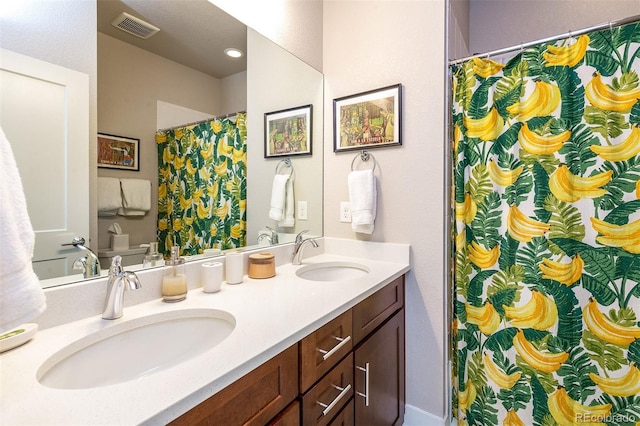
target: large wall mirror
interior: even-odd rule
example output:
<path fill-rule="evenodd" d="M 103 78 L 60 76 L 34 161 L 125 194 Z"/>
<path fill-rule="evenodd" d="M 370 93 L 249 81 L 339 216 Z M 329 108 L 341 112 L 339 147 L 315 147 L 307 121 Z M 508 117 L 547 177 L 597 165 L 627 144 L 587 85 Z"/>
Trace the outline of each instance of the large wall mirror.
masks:
<path fill-rule="evenodd" d="M 126 179 L 145 179 L 151 182 L 151 210 L 141 216 L 106 216 L 90 213 L 90 221 L 97 224 L 97 241 L 91 241 L 92 250 L 103 254 L 111 252 L 111 232 L 116 222 L 124 234 L 129 234 L 129 244 L 132 248 L 156 240 L 158 204 L 158 159 L 155 135 L 158 129 L 182 126 L 211 117 L 222 117 L 246 111 L 247 148 L 246 165 L 246 246 L 267 245 L 270 239 L 257 237 L 268 227 L 277 230 L 279 243 L 289 242 L 299 231 L 308 230 L 309 235 L 322 236 L 322 115 L 323 77 L 320 72 L 205 0 L 172 1 L 160 0 L 97 0 L 97 132 L 139 140 L 139 171 L 98 167 L 97 176 Z M 291 168 L 280 165 L 285 157 L 265 157 L 265 113 L 312 104 L 311 155 L 290 156 Z M 292 169 L 294 178 L 294 225 L 284 227 L 269 217 L 275 173 L 288 173 Z M 158 33 L 145 40 L 117 29 L 110 23 L 124 12 L 160 28 Z M 42 281 L 45 287 L 84 279 L 78 270 L 68 270 L 67 277 Z M 242 49 L 245 55 L 237 60 L 222 56 L 227 47 Z M 306 206 L 306 219 L 298 216 L 298 202 Z M 92 136 L 89 144 L 97 143 Z"/>

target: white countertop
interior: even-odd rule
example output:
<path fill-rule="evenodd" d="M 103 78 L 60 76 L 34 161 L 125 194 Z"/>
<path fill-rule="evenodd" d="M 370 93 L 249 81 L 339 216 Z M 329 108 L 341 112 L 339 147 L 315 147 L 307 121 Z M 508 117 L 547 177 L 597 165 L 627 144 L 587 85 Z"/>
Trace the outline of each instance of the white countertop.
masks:
<path fill-rule="evenodd" d="M 96 315 L 42 330 L 28 343 L 0 355 L 0 423 L 10 425 L 98 425 L 161 424 L 174 419 L 298 341 L 328 321 L 336 317 L 410 269 L 409 246 L 401 244 L 369 243 L 352 240 L 324 239 L 324 253 L 305 259 L 301 267 L 288 264 L 278 265 L 275 278 L 260 280 L 246 278 L 242 284 L 232 285 L 223 284 L 220 293 L 206 294 L 199 288 L 190 289 L 186 301 L 169 304 L 156 299 L 126 307 L 122 319 L 107 321 Z M 36 378 L 37 369 L 52 355 L 69 344 L 89 334 L 117 324 L 155 313 L 194 308 L 216 308 L 227 312 L 235 318 L 235 329 L 224 341 L 206 352 L 173 367 L 139 379 L 104 387 L 76 390 L 53 389 L 41 385 Z M 296 270 L 309 263 L 344 260 L 357 262 L 370 267 L 370 272 L 365 277 L 346 282 L 316 282 L 301 279 L 294 274 Z"/>

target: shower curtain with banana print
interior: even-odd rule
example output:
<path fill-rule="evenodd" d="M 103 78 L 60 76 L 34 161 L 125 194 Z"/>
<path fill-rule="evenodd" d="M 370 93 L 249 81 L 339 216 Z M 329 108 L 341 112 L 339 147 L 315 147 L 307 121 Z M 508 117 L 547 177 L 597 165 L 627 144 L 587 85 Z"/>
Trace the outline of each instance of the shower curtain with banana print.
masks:
<path fill-rule="evenodd" d="M 227 118 L 214 120 L 194 125 L 158 132 L 156 136 L 159 169 L 158 184 L 158 239 L 160 252 L 167 255 L 174 244 L 180 247 L 182 255 L 196 255 L 209 248 L 227 249 L 246 246 L 246 114 L 237 114 L 234 120 Z"/>
<path fill-rule="evenodd" d="M 453 414 L 460 424 L 491 425 L 523 425 L 636 424 L 640 418 L 640 24 L 636 23 L 526 48 L 507 61 L 477 58 L 452 67 L 453 193 L 455 199 L 453 288 L 452 358 Z"/>

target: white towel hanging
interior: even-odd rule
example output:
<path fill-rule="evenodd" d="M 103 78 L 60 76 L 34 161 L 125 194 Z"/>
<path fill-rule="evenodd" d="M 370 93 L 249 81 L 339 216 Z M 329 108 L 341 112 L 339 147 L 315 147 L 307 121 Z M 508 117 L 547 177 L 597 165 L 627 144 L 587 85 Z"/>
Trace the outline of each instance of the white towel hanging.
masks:
<path fill-rule="evenodd" d="M 352 218 L 352 229 L 358 233 L 372 234 L 374 230 L 374 223 L 376 215 L 377 194 L 376 185 L 376 179 L 373 170 L 364 170 L 360 171 L 353 171 L 348 174 L 348 184 Z"/>

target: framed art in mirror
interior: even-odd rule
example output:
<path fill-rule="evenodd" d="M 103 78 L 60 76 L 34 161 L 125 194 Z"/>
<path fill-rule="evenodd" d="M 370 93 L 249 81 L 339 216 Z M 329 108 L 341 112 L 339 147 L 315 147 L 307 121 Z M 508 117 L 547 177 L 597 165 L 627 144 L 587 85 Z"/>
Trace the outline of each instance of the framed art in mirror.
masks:
<path fill-rule="evenodd" d="M 402 110 L 402 84 L 390 86 L 335 99 L 333 103 L 334 109 L 333 125 L 334 131 L 334 152 L 353 150 L 358 150 L 389 146 L 398 146 L 402 144 L 401 136 Z"/>
<path fill-rule="evenodd" d="M 139 171 L 139 149 L 140 141 L 139 139 L 107 134 L 98 133 L 97 142 L 98 143 L 97 150 L 97 163 L 98 167 L 103 168 L 121 169 L 135 171 Z"/>
<path fill-rule="evenodd" d="M 312 105 L 306 105 L 289 109 L 265 113 L 265 158 L 298 155 L 312 155 Z"/>

